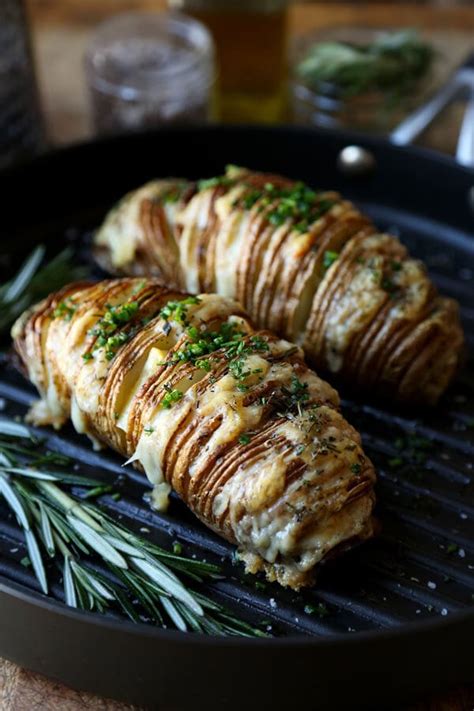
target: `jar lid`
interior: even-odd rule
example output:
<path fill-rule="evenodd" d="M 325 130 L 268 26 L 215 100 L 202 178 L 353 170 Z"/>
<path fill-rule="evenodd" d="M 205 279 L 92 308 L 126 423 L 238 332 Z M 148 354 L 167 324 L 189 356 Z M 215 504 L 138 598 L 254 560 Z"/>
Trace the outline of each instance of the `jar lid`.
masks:
<path fill-rule="evenodd" d="M 242 12 L 268 13 L 283 10 L 288 6 L 290 0 L 168 0 L 168 4 L 173 8 L 184 11 L 195 11 Z"/>

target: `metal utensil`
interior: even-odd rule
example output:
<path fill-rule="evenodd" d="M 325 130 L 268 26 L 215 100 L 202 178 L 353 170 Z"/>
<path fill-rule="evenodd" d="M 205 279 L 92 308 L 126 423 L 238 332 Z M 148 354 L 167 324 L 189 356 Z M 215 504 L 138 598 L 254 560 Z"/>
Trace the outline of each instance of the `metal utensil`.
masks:
<path fill-rule="evenodd" d="M 467 100 L 467 105 L 459 135 L 456 152 L 456 161 L 462 165 L 474 168 L 474 51 L 454 73 L 446 84 L 426 103 L 416 110 L 400 123 L 398 127 L 390 134 L 391 141 L 398 145 L 407 145 L 412 143 L 433 121 L 448 105 L 457 100 Z"/>

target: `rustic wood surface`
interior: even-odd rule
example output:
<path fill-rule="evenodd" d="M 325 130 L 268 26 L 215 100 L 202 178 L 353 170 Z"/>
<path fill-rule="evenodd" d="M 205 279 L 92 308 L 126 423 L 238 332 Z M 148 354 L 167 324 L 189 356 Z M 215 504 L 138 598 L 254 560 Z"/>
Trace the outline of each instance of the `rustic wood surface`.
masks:
<path fill-rule="evenodd" d="M 28 0 L 33 29 L 42 97 L 50 138 L 55 143 L 65 143 L 87 137 L 90 133 L 85 85 L 82 69 L 82 55 L 90 32 L 90 28 L 113 12 L 140 9 L 156 9 L 165 6 L 164 0 Z M 435 10 L 424 5 L 378 3 L 374 5 L 362 2 L 333 4 L 329 2 L 295 5 L 291 12 L 291 29 L 294 33 L 338 25 L 373 26 L 417 26 L 443 34 L 443 40 L 450 49 L 451 61 L 455 62 L 466 53 L 474 28 L 474 7 L 446 5 Z M 139 711 L 138 708 L 74 691 L 21 668 L 7 661 L 0 660 L 0 711 L 77 711 L 87 709 L 98 711 Z M 432 697 L 408 707 L 402 711 L 474 711 L 474 688 L 463 688 Z M 433 143 L 450 149 L 452 141 L 444 129 L 439 129 Z M 457 117 L 452 117 L 449 122 L 454 123 Z"/>
<path fill-rule="evenodd" d="M 166 7 L 166 0 L 27 0 L 32 21 L 40 87 L 49 137 L 53 143 L 66 143 L 89 137 L 91 133 L 88 117 L 88 101 L 83 66 L 83 55 L 92 27 L 116 11 L 149 10 Z M 449 71 L 461 61 L 472 47 L 474 28 L 474 6 L 444 7 L 433 9 L 425 5 L 380 3 L 370 4 L 358 1 L 351 3 L 327 3 L 294 4 L 290 14 L 290 31 L 293 36 L 333 26 L 374 27 L 415 26 L 421 28 L 435 40 L 445 61 L 440 63 L 441 80 L 447 77 Z M 453 152 L 462 116 L 463 105 L 454 105 L 451 110 L 438 121 L 424 138 L 425 144 L 447 152 Z"/>

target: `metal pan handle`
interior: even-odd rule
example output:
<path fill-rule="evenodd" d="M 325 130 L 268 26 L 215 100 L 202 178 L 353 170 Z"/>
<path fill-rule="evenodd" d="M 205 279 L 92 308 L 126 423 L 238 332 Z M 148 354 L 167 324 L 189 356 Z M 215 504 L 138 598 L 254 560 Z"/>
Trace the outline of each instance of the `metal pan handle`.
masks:
<path fill-rule="evenodd" d="M 463 67 L 456 72 L 448 83 L 441 88 L 429 101 L 417 109 L 399 124 L 389 136 L 391 141 L 397 145 L 409 145 L 428 127 L 444 108 L 459 98 L 467 97 L 468 101 L 457 143 L 456 156 L 457 162 L 466 167 L 474 168 L 474 72 L 472 68 Z"/>
<path fill-rule="evenodd" d="M 474 90 L 471 92 L 467 107 L 464 116 L 458 140 L 456 155 L 457 161 L 462 165 L 474 168 Z"/>

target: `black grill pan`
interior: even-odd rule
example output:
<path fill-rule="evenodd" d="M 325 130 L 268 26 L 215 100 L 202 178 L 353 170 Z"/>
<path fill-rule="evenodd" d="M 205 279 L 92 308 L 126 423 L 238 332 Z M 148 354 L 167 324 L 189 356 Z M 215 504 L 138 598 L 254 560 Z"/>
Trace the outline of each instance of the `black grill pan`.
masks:
<path fill-rule="evenodd" d="M 121 500 L 103 497 L 100 502 L 125 522 L 143 529 L 164 546 L 179 539 L 185 552 L 219 562 L 228 573 L 225 581 L 213 584 L 210 593 L 251 622 L 265 624 L 275 637 L 262 640 L 208 638 L 132 624 L 118 617 L 107 617 L 70 610 L 62 602 L 60 580 L 53 587 L 53 599 L 42 596 L 30 570 L 19 564 L 25 552 L 19 530 L 0 501 L 0 655 L 76 687 L 163 710 L 239 708 L 385 708 L 406 697 L 458 683 L 474 682 L 472 647 L 474 636 L 474 369 L 471 355 L 474 336 L 474 174 L 439 156 L 355 136 L 293 128 L 217 127 L 198 129 L 173 129 L 76 146 L 44 157 L 0 175 L 2 251 L 11 256 L 0 265 L 6 276 L 37 242 L 46 242 L 52 254 L 67 241 L 77 248 L 78 259 L 87 260 L 87 242 L 109 206 L 126 191 L 151 178 L 169 175 L 200 177 L 220 173 L 228 162 L 305 179 L 311 186 L 338 189 L 371 215 L 378 225 L 399 235 L 417 257 L 424 258 L 439 289 L 459 299 L 468 342 L 467 365 L 438 407 L 430 410 L 404 409 L 342 391 L 345 415 L 363 434 L 365 448 L 378 468 L 378 515 L 384 526 L 378 538 L 325 567 L 315 588 L 299 595 L 242 575 L 241 568 L 232 564 L 232 547 L 208 531 L 175 498 L 167 515 L 154 514 L 142 498 L 148 487 L 141 474 L 121 467 L 121 459 L 110 452 L 97 454 L 69 426 L 60 433 L 46 432 L 49 444 L 76 459 L 82 472 L 120 478 Z M 6 416 L 22 415 L 35 392 L 5 359 L 0 365 L 0 406 Z M 362 177 L 344 177 L 336 165 L 340 149 L 354 143 L 367 147 L 376 159 L 376 170 Z M 409 449 L 414 437 L 423 440 L 423 455 L 416 461 L 397 463 L 401 449 Z"/>

